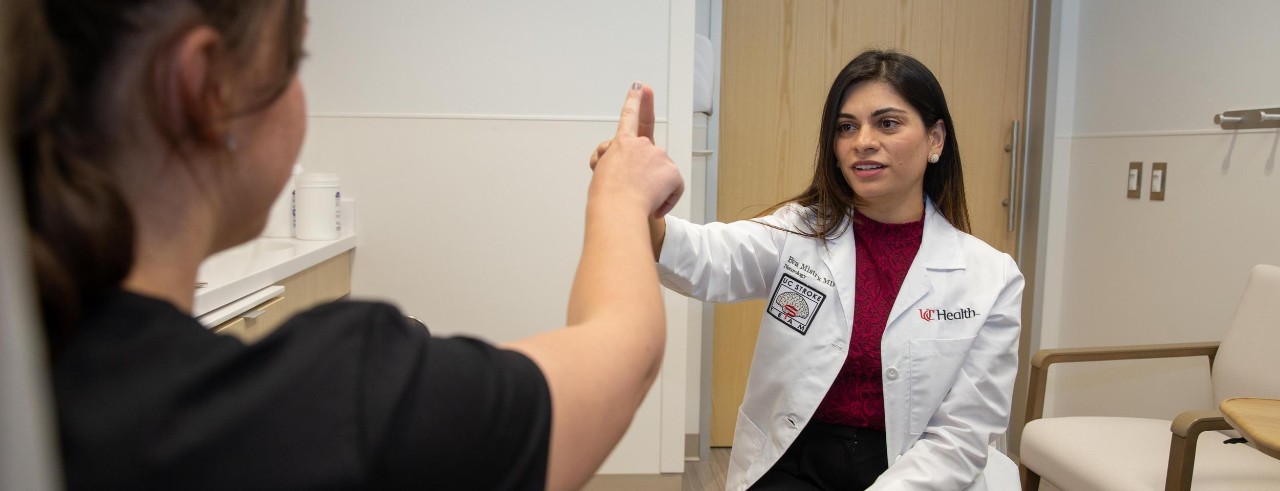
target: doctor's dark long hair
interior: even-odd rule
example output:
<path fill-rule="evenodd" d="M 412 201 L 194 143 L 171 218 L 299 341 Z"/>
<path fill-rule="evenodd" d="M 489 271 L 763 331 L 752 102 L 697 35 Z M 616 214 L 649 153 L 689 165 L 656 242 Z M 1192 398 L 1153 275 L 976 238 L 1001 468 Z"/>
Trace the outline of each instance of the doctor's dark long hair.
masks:
<path fill-rule="evenodd" d="M 280 29 L 281 51 L 268 54 L 276 65 L 267 80 L 253 84 L 246 103 L 236 114 L 248 114 L 265 108 L 282 95 L 291 83 L 301 58 L 305 11 L 303 0 L 267 1 L 219 0 L 15 0 L 11 2 L 6 48 L 12 84 L 7 88 L 9 135 L 22 188 L 25 219 L 48 343 L 54 352 L 70 337 L 83 312 L 112 289 L 120 286 L 134 265 L 134 222 L 106 156 L 128 149 L 118 148 L 126 111 L 143 111 L 179 154 L 200 140 L 193 136 L 202 126 L 220 123 L 211 121 L 168 122 L 159 98 L 157 63 L 183 30 L 199 25 L 209 25 L 223 37 L 211 75 L 225 79 L 256 58 L 266 29 Z M 268 26 L 263 22 L 275 8 L 283 8 L 282 26 Z M 144 108 L 122 108 L 121 97 L 141 97 Z M 140 68 L 129 68 L 138 59 Z"/>
<path fill-rule="evenodd" d="M 941 86 L 930 70 L 912 56 L 893 51 L 870 50 L 862 53 L 853 59 L 835 78 L 823 107 L 812 181 L 803 192 L 772 207 L 759 216 L 764 216 L 789 203 L 795 203 L 813 211 L 809 231 L 791 231 L 825 240 L 832 239 L 841 232 L 840 226 L 845 218 L 849 218 L 860 199 L 842 175 L 834 148 L 834 138 L 837 131 L 840 107 L 849 88 L 863 81 L 879 81 L 887 84 L 919 113 L 926 130 L 938 121 L 943 122 L 946 132 L 944 147 L 938 163 L 927 164 L 922 189 L 946 219 L 959 230 L 969 233 L 969 222 L 956 131 Z"/>

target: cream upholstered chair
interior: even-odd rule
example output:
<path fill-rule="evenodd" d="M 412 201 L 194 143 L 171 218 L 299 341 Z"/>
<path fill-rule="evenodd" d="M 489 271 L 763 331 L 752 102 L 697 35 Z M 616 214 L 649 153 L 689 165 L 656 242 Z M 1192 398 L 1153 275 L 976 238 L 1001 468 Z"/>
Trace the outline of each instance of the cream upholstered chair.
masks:
<path fill-rule="evenodd" d="M 1216 406 L 1184 412 L 1172 420 L 1119 417 L 1070 417 L 1042 418 L 1047 369 L 1054 363 L 1198 356 L 1208 356 L 1214 401 L 1243 396 L 1280 399 L 1280 266 L 1256 265 L 1222 342 L 1042 350 L 1033 356 L 1026 425 L 1023 430 L 1020 450 L 1023 490 L 1037 490 L 1042 479 L 1063 490 L 1185 490 L 1189 489 L 1224 490 L 1251 489 L 1280 490 L 1280 462 L 1245 444 L 1223 444 L 1228 436 L 1216 430 L 1231 430 Z"/>

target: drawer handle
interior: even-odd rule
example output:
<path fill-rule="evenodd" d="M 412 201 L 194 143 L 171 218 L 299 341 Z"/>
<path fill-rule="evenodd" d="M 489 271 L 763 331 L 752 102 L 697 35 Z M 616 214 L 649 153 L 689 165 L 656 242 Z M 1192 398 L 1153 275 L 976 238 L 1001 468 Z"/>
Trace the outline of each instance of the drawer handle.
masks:
<path fill-rule="evenodd" d="M 244 312 L 239 316 L 248 319 L 255 319 L 266 313 L 267 310 L 284 299 L 284 296 L 279 296 L 263 303 L 252 309 L 251 309 Z"/>

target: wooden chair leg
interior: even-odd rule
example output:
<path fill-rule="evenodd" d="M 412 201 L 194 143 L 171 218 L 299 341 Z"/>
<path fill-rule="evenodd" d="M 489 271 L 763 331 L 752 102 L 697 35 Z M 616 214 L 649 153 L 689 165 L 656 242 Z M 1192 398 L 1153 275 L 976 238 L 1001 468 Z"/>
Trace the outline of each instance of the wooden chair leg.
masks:
<path fill-rule="evenodd" d="M 1189 438 L 1173 433 L 1171 439 L 1165 489 L 1167 491 L 1189 491 L 1191 486 L 1198 433 Z"/>
<path fill-rule="evenodd" d="M 1022 491 L 1038 491 L 1040 484 L 1040 476 L 1025 466 L 1020 464 L 1019 467 L 1022 486 Z"/>

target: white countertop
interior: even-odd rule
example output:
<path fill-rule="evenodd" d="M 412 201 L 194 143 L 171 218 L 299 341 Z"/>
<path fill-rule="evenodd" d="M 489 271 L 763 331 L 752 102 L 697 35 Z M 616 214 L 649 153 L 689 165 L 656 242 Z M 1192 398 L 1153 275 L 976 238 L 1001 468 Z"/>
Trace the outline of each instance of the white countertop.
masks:
<path fill-rule="evenodd" d="M 197 281 L 207 283 L 203 288 L 197 288 L 192 315 L 197 317 L 272 285 L 288 277 L 354 248 L 356 244 L 356 235 L 347 235 L 332 241 L 318 241 L 277 238 L 259 238 L 211 256 L 202 263 L 197 273 Z"/>

